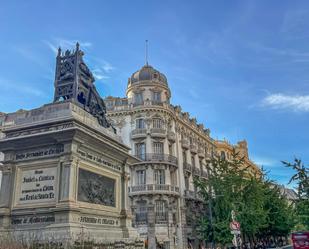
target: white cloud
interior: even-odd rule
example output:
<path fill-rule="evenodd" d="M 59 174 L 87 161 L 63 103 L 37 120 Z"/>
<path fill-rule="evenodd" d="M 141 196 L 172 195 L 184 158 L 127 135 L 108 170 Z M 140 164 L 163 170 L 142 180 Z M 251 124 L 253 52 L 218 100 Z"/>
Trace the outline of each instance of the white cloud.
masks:
<path fill-rule="evenodd" d="M 273 109 L 283 109 L 292 110 L 298 112 L 309 112 L 309 95 L 286 95 L 281 93 L 277 93 L 275 94 L 271 94 L 265 97 L 261 102 L 261 106 L 264 107 L 269 107 Z"/>
<path fill-rule="evenodd" d="M 106 75 L 105 74 L 103 71 L 104 70 L 98 69 L 94 69 L 93 68 L 92 73 L 96 80 L 108 79 L 110 77 Z"/>

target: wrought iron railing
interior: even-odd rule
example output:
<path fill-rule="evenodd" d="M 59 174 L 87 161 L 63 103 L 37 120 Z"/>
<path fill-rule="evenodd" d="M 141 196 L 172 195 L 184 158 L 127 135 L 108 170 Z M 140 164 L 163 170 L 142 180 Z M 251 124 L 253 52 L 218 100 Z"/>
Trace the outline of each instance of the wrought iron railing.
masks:
<path fill-rule="evenodd" d="M 167 162 L 175 165 L 176 167 L 177 165 L 177 158 L 174 156 L 166 154 L 148 153 L 144 154 L 136 155 L 136 157 L 137 157 L 143 161 L 152 161 Z"/>
<path fill-rule="evenodd" d="M 180 187 L 166 184 L 144 184 L 146 185 L 141 185 L 133 186 L 129 187 L 129 193 L 147 192 L 157 191 L 162 192 L 160 191 L 164 192 L 179 193 L 179 188 Z"/>
<path fill-rule="evenodd" d="M 143 128 L 136 128 L 138 129 L 134 129 L 132 132 L 133 137 L 135 135 L 143 135 L 147 133 L 147 129 Z"/>
<path fill-rule="evenodd" d="M 151 134 L 166 134 L 166 130 L 163 128 L 151 128 L 150 131 Z"/>

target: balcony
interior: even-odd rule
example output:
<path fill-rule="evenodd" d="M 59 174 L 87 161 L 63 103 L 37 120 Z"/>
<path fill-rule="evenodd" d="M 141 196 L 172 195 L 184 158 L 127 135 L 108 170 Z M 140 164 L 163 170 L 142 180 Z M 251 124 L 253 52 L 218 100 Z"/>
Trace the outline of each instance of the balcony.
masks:
<path fill-rule="evenodd" d="M 137 128 L 138 129 L 134 129 L 131 133 L 132 140 L 133 139 L 146 137 L 147 133 L 147 129 L 143 129 Z"/>
<path fill-rule="evenodd" d="M 146 154 L 136 155 L 136 157 L 137 157 L 143 161 L 160 162 L 162 162 L 170 164 L 176 167 L 177 167 L 177 158 L 174 156 L 166 154 L 165 154 L 147 153 Z"/>
<path fill-rule="evenodd" d="M 183 148 L 188 149 L 189 149 L 190 145 L 188 140 L 186 139 L 182 139 L 181 142 Z"/>
<path fill-rule="evenodd" d="M 129 194 L 130 196 L 142 194 L 153 194 L 154 192 L 159 193 L 177 195 L 179 195 L 179 187 L 165 184 L 147 184 L 143 185 L 133 186 L 129 187 Z"/>
<path fill-rule="evenodd" d="M 166 133 L 166 130 L 163 128 L 151 128 L 150 131 L 150 135 L 153 137 L 165 137 Z"/>
<path fill-rule="evenodd" d="M 168 140 L 172 142 L 175 142 L 176 138 L 175 132 L 171 131 L 168 131 Z"/>
<path fill-rule="evenodd" d="M 191 172 L 192 171 L 192 167 L 191 164 L 185 163 L 183 163 L 183 170 L 186 171 Z"/>
<path fill-rule="evenodd" d="M 197 152 L 197 145 L 193 144 L 190 145 L 190 150 L 191 152 L 196 154 Z"/>

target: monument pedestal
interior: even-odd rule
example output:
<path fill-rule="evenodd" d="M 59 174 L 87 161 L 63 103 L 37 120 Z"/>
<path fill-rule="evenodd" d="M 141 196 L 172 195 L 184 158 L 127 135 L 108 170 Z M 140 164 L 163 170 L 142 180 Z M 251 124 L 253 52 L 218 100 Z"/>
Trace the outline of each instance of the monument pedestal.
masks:
<path fill-rule="evenodd" d="M 15 117 L 12 125 L 4 126 L 3 131 L 5 135 L 0 141 L 0 149 L 5 155 L 2 167 L 3 171 L 3 177 L 0 198 L 0 225 L 1 233 L 6 232 L 16 239 L 50 241 L 65 241 L 71 243 L 85 241 L 110 242 L 121 241 L 125 243 L 138 239 L 138 233 L 132 226 L 131 218 L 127 201 L 127 167 L 137 160 L 128 154 L 128 149 L 112 131 L 99 125 L 97 119 L 72 102 L 68 101 L 46 105 L 41 108 L 21 113 L 11 114 Z"/>

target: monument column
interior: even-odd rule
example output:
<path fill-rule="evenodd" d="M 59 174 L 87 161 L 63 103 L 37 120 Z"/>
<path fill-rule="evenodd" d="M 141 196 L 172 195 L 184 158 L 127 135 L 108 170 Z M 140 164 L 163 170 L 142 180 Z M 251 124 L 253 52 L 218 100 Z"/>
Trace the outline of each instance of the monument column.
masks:
<path fill-rule="evenodd" d="M 13 192 L 12 188 L 14 187 L 14 173 L 12 169 L 14 167 L 11 165 L 3 165 L 2 168 L 2 179 L 0 193 L 0 213 L 2 217 L 1 219 L 0 217 L 0 227 L 6 228 L 5 227 L 10 227 L 10 212 L 11 200 L 12 202 L 11 196 L 13 196 Z"/>
<path fill-rule="evenodd" d="M 75 203 L 76 201 L 76 197 L 75 199 L 76 193 L 76 189 L 78 184 L 77 179 L 77 174 L 78 160 L 74 158 L 74 159 L 65 160 L 61 161 L 60 170 L 60 191 L 59 202 L 71 202 Z"/>

